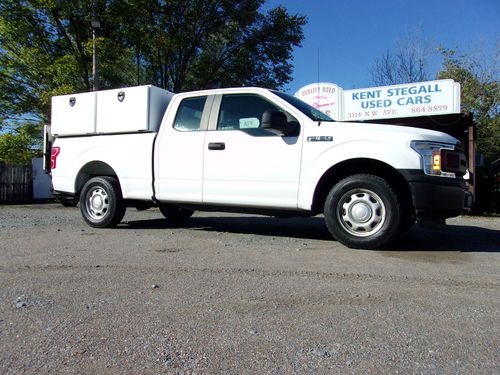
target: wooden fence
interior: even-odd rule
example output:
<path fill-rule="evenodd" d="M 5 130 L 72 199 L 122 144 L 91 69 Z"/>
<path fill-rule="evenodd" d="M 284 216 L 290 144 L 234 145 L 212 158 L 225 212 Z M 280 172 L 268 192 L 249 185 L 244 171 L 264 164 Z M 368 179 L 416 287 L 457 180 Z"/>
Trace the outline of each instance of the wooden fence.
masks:
<path fill-rule="evenodd" d="M 32 179 L 32 169 L 31 165 L 27 166 L 15 165 L 11 165 L 0 161 L 0 203 L 21 203 L 31 201 L 33 196 Z"/>

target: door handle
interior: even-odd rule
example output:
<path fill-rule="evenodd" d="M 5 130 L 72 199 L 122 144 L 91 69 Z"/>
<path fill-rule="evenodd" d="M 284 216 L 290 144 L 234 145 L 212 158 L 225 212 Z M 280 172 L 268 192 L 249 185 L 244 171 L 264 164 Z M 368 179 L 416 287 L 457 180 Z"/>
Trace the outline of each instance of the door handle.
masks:
<path fill-rule="evenodd" d="M 215 143 L 209 143 L 208 145 L 208 149 L 211 150 L 225 150 L 225 143 L 219 142 Z"/>

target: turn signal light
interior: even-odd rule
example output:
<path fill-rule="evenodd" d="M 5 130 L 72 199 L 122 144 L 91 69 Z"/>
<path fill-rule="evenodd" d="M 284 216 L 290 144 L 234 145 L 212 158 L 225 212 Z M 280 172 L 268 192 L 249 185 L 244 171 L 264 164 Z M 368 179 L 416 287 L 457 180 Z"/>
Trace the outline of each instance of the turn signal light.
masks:
<path fill-rule="evenodd" d="M 441 155 L 440 151 L 433 151 L 432 155 L 432 169 L 436 171 L 442 170 L 441 169 Z"/>

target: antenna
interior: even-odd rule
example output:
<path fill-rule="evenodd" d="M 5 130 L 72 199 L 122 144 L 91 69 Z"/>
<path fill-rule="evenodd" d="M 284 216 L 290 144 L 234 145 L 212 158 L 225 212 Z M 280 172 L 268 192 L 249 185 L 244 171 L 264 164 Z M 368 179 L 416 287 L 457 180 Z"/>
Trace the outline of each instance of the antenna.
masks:
<path fill-rule="evenodd" d="M 319 45 L 318 43 L 317 50 L 317 86 L 318 104 L 322 104 L 320 102 L 321 98 L 319 98 L 320 94 L 320 52 Z"/>

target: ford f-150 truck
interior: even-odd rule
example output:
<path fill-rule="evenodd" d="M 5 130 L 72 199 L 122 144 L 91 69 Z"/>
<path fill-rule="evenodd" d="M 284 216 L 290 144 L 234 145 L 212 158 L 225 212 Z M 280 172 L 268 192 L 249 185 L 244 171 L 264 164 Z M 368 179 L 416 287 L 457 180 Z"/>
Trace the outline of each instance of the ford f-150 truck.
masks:
<path fill-rule="evenodd" d="M 463 177 L 467 170 L 467 162 L 459 141 L 446 133 L 417 128 L 335 121 L 316 109 L 287 94 L 263 88 L 228 88 L 174 94 L 151 85 L 53 97 L 52 122 L 47 131 L 47 169 L 51 172 L 54 192 L 62 198 L 78 199 L 83 219 L 92 227 L 112 227 L 121 222 L 127 206 L 146 208 L 156 206 L 169 221 L 186 220 L 197 210 L 238 212 L 282 216 L 286 215 L 311 216 L 323 214 L 331 236 L 349 247 L 370 249 L 383 247 L 399 233 L 411 227 L 417 219 L 443 219 L 461 214 L 472 205 L 472 196 L 467 190 Z"/>

